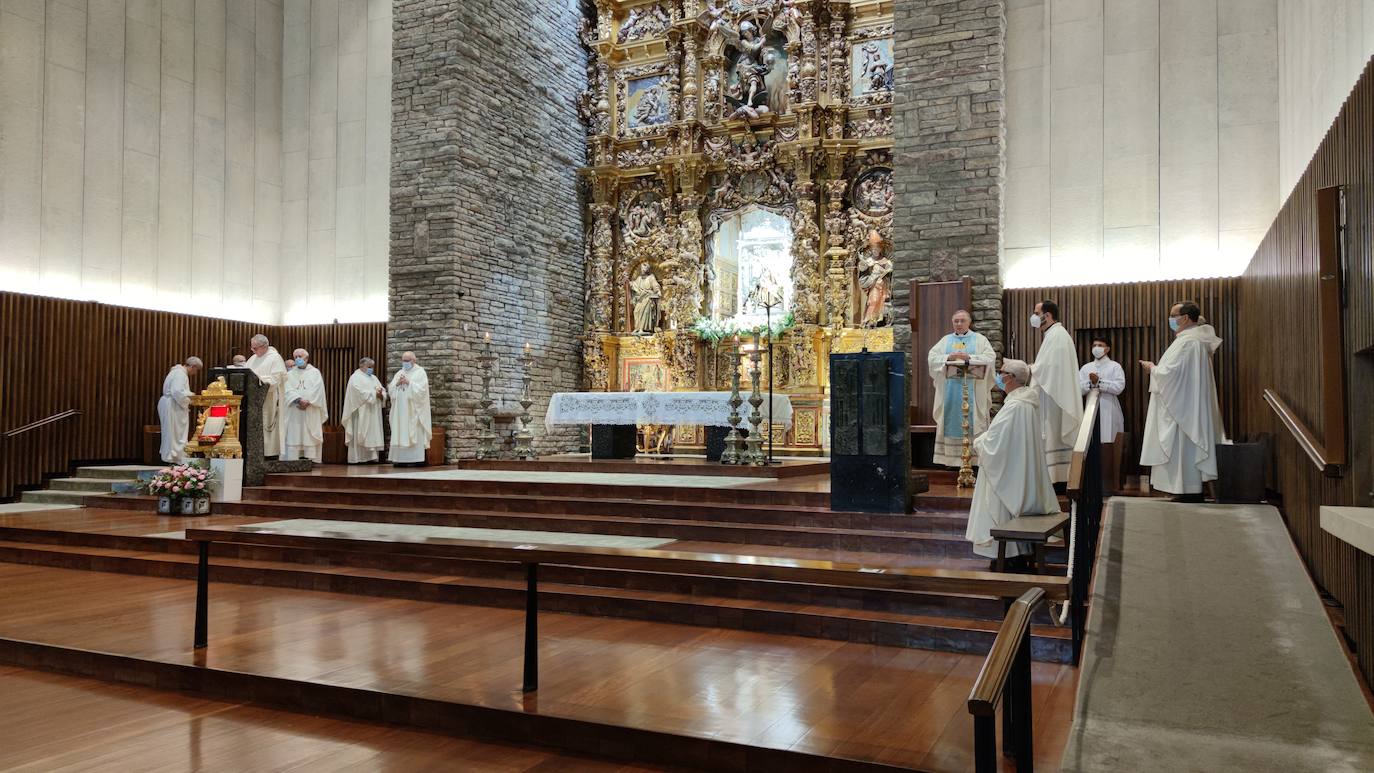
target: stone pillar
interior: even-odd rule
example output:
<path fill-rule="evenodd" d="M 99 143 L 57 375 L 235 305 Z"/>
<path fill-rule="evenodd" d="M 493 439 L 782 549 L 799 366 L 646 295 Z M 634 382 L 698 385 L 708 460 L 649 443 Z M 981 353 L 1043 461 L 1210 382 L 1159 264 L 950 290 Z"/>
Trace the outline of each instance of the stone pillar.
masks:
<path fill-rule="evenodd" d="M 912 0 L 899 6 L 895 19 L 896 92 L 894 106 L 894 263 L 895 267 L 894 300 L 899 320 L 906 318 L 909 309 L 908 280 L 952 279 L 967 275 L 974 279 L 972 312 L 976 328 L 1003 352 L 999 248 L 1005 159 L 1004 86 L 1005 0 L 968 0 L 956 4 L 939 0 Z M 898 345 L 909 349 L 909 325 L 902 322 L 896 327 Z"/>
<path fill-rule="evenodd" d="M 481 333 L 490 329 L 501 362 L 492 393 L 512 405 L 521 388 L 517 355 L 528 340 L 534 351 L 535 449 L 542 453 L 576 449 L 577 431 L 543 434 L 542 416 L 552 392 L 580 389 L 584 309 L 582 219 L 577 172 L 586 162 L 585 136 L 572 96 L 587 88 L 586 54 L 578 38 L 582 17 L 575 5 L 532 0 L 394 0 L 393 9 L 390 301 L 387 371 L 396 370 L 402 351 L 413 350 L 430 375 L 434 424 L 446 428 L 447 460 L 469 457 L 475 452 L 481 379 L 473 363 Z"/>

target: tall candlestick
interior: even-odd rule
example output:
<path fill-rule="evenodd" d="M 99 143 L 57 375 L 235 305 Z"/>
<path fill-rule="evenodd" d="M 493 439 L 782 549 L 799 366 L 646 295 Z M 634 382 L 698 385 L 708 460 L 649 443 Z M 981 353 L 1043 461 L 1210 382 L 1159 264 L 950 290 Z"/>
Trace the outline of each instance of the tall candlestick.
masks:
<path fill-rule="evenodd" d="M 529 409 L 533 402 L 530 395 L 533 359 L 530 344 L 526 341 L 520 361 L 522 366 L 522 389 L 519 403 L 523 409 L 519 417 L 521 425 L 514 437 L 514 456 L 519 459 L 536 459 L 537 456 L 532 448 L 532 440 L 533 434 L 530 428 L 530 423 L 532 419 Z"/>

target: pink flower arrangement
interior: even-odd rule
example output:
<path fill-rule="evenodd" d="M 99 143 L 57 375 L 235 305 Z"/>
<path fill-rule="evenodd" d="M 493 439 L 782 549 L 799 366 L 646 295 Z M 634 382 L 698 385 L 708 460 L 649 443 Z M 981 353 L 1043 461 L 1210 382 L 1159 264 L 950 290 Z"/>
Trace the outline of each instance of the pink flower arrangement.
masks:
<path fill-rule="evenodd" d="M 172 499 L 208 497 L 215 476 L 207 468 L 193 464 L 187 463 L 164 468 L 158 471 L 148 480 L 141 484 L 145 492 L 154 496 L 165 496 Z"/>

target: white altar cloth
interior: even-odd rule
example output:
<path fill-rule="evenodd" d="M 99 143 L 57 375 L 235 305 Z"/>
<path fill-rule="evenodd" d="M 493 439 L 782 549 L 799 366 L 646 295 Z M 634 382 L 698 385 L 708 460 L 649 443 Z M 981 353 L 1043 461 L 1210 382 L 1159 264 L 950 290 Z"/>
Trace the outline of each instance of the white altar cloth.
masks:
<path fill-rule="evenodd" d="M 607 425 L 683 425 L 728 427 L 730 392 L 651 392 L 557 393 L 552 396 L 545 420 L 546 425 L 590 424 Z M 772 401 L 772 424 L 790 427 L 792 422 L 792 405 L 788 396 L 775 394 Z M 747 400 L 748 394 L 742 394 L 746 401 L 740 406 L 741 420 L 739 427 L 749 429 L 748 416 L 752 409 Z M 765 424 L 769 422 L 769 399 L 766 394 L 759 408 Z"/>

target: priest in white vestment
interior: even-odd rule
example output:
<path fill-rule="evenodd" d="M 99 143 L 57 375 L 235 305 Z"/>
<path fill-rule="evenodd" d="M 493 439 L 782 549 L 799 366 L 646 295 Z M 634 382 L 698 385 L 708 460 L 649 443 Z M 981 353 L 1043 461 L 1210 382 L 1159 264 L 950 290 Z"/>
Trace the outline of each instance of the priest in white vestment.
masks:
<path fill-rule="evenodd" d="M 282 427 L 283 445 L 281 459 L 286 462 L 304 458 L 319 463 L 322 457 L 323 439 L 323 425 L 328 417 L 324 382 L 319 370 L 308 364 L 308 351 L 297 348 L 293 354 L 295 367 L 288 372 L 283 387 L 283 414 Z"/>
<path fill-rule="evenodd" d="M 386 447 L 383 426 L 383 410 L 386 400 L 386 390 L 374 374 L 375 361 L 368 356 L 361 360 L 358 368 L 351 376 L 347 385 L 341 421 L 345 434 L 349 463 L 368 463 L 377 461 L 381 450 Z"/>
<path fill-rule="evenodd" d="M 282 405 L 281 399 L 283 385 L 287 374 L 287 369 L 283 359 L 264 334 L 256 334 L 249 343 L 254 355 L 245 363 L 266 387 L 262 405 L 263 449 L 263 457 L 275 457 L 281 453 L 282 439 L 280 429 Z"/>
<path fill-rule="evenodd" d="M 393 376 L 387 388 L 391 401 L 390 417 L 391 437 L 388 458 L 392 464 L 419 464 L 425 462 L 425 454 L 431 442 L 432 432 L 428 381 L 426 371 L 417 364 L 414 353 L 407 351 L 402 354 L 402 368 Z"/>
<path fill-rule="evenodd" d="M 1222 343 L 1211 326 L 1202 320 L 1196 303 L 1186 301 L 1174 305 L 1170 310 L 1169 325 L 1175 333 L 1175 339 L 1158 363 L 1140 362 L 1150 375 L 1150 400 L 1143 437 L 1141 465 L 1151 467 L 1150 484 L 1156 489 L 1177 495 L 1175 501 L 1202 502 L 1203 483 L 1217 479 L 1217 446 L 1226 442 L 1210 358 Z"/>
<path fill-rule="evenodd" d="M 996 354 L 989 340 L 981 334 L 971 330 L 971 316 L 967 310 L 958 310 L 952 317 L 953 332 L 943 337 L 928 351 L 928 371 L 934 385 L 934 401 L 932 411 L 936 432 L 933 462 L 956 468 L 962 466 L 962 446 L 964 437 L 962 408 L 964 385 L 963 379 L 946 378 L 946 365 L 962 363 L 986 366 L 983 378 L 968 378 L 970 410 L 971 440 L 986 431 L 989 421 L 992 385 L 994 381 Z M 979 465 L 975 454 L 971 459 L 971 465 Z"/>
<path fill-rule="evenodd" d="M 160 456 L 163 461 L 173 465 L 186 461 L 185 447 L 188 441 L 190 425 L 189 413 L 190 399 L 194 394 L 189 385 L 189 378 L 203 367 L 202 359 L 193 356 L 186 359 L 185 363 L 172 366 L 165 378 L 157 408 L 161 426 Z"/>
<path fill-rule="evenodd" d="M 1103 338 L 1094 338 L 1092 347 L 1093 361 L 1086 364 L 1079 370 L 1078 380 L 1081 393 L 1085 396 L 1095 389 L 1099 392 L 1099 413 L 1100 441 L 1105 444 L 1114 443 L 1118 435 L 1124 431 L 1124 417 L 1118 396 L 1124 391 L 1126 384 L 1125 374 L 1121 365 L 1110 358 L 1110 343 Z"/>
<path fill-rule="evenodd" d="M 990 534 L 993 529 L 1019 516 L 1058 513 L 1060 509 L 1044 459 L 1042 430 L 1039 418 L 1040 402 L 1039 390 L 1025 386 L 1030 379 L 1030 367 L 1021 360 L 1005 359 L 996 377 L 999 386 L 1007 394 L 1002 407 L 985 432 L 974 442 L 981 463 L 972 501 L 966 534 L 976 554 L 990 558 L 997 557 L 997 544 Z M 1012 542 L 1005 548 L 1008 557 L 1031 553 L 1030 545 Z"/>
<path fill-rule="evenodd" d="M 1067 484 L 1072 453 L 1083 411 L 1083 405 L 1077 382 L 1078 363 L 1076 347 L 1072 337 L 1059 321 L 1059 309 L 1054 301 L 1046 300 L 1036 304 L 1030 320 L 1031 327 L 1042 331 L 1042 340 L 1032 371 L 1033 383 L 1040 395 L 1040 418 L 1043 430 L 1045 460 L 1053 482 Z"/>

